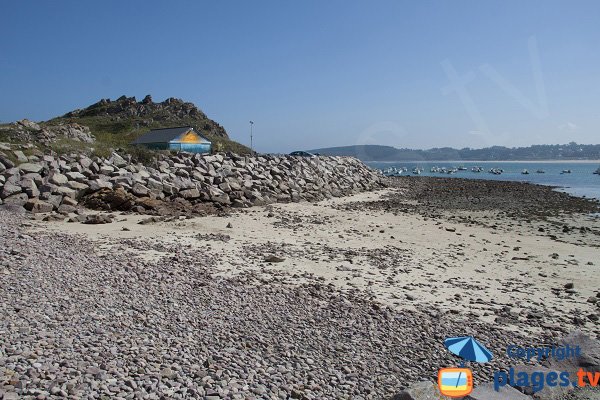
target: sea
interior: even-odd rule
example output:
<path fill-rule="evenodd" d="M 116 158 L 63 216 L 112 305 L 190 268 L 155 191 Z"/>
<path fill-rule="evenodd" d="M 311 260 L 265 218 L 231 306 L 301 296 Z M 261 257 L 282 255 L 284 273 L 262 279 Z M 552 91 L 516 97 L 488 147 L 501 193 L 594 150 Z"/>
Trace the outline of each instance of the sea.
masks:
<path fill-rule="evenodd" d="M 600 167 L 600 161 L 589 161 L 584 161 L 472 161 L 467 162 L 459 161 L 430 161 L 366 162 L 370 167 L 384 170 L 393 167 L 397 169 L 404 168 L 408 170 L 400 174 L 415 176 L 412 171 L 415 167 L 422 170 L 419 176 L 429 176 L 459 178 L 529 182 L 544 185 L 555 186 L 559 191 L 563 191 L 576 196 L 600 199 L 600 175 L 592 173 Z M 464 167 L 468 170 L 460 170 L 451 174 L 430 171 L 434 167 L 447 169 Z M 502 173 L 498 175 L 490 173 L 490 169 L 503 169 Z M 472 172 L 472 167 L 482 167 L 482 172 Z M 530 174 L 522 174 L 525 169 Z M 541 169 L 545 173 L 536 173 Z M 562 173 L 566 170 L 570 170 L 570 173 Z"/>

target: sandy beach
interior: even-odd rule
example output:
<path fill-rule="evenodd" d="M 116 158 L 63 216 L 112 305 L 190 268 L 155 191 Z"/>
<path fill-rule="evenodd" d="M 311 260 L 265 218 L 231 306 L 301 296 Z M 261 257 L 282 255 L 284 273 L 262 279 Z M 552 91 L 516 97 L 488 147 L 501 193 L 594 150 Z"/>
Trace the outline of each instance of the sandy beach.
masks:
<path fill-rule="evenodd" d="M 111 224 L 86 224 L 4 215 L 4 254 L 17 257 L 18 263 L 5 263 L 2 312 L 6 317 L 0 329 L 7 338 L 7 357 L 0 371 L 5 387 L 19 388 L 19 374 L 32 368 L 37 380 L 20 389 L 22 394 L 46 393 L 77 398 L 111 396 L 126 398 L 159 393 L 171 398 L 220 398 L 387 399 L 415 381 L 435 379 L 438 369 L 458 362 L 443 346 L 444 337 L 473 335 L 486 344 L 496 356 L 492 363 L 473 365 L 476 384 L 492 380 L 492 371 L 515 364 L 503 354 L 508 344 L 552 344 L 576 328 L 593 337 L 598 337 L 600 224 L 592 213 L 598 205 L 541 186 L 502 182 L 475 183 L 471 181 L 401 178 L 388 182 L 389 188 L 315 202 L 279 203 L 201 217 L 153 216 L 114 212 Z"/>
<path fill-rule="evenodd" d="M 267 280 L 276 277 L 288 283 L 305 283 L 314 281 L 335 286 L 345 291 L 361 290 L 371 299 L 399 309 L 411 309 L 417 304 L 446 312 L 472 314 L 487 322 L 497 321 L 508 329 L 538 330 L 550 327 L 557 332 L 569 330 L 574 316 L 582 319 L 582 328 L 600 335 L 599 326 L 586 316 L 598 309 L 587 299 L 595 296 L 600 286 L 600 223 L 597 217 L 582 215 L 561 216 L 532 220 L 504 216 L 505 209 L 453 212 L 441 209 L 437 219 L 418 212 L 391 213 L 379 207 L 362 207 L 363 204 L 376 204 L 386 198 L 402 196 L 403 188 L 392 188 L 314 203 L 307 202 L 270 205 L 232 212 L 225 217 L 175 218 L 140 224 L 149 217 L 137 215 L 121 215 L 112 224 L 92 225 L 66 223 L 42 224 L 41 228 L 82 235 L 96 243 L 98 252 L 124 251 L 147 260 L 170 257 L 184 250 L 214 260 L 214 274 L 228 277 L 253 270 Z M 575 226 L 572 232 L 562 232 L 564 224 Z M 280 257 L 280 262 L 267 262 L 268 256 Z M 564 288 L 573 283 L 572 293 Z M 511 309 L 508 317 L 503 313 L 507 307 Z"/>

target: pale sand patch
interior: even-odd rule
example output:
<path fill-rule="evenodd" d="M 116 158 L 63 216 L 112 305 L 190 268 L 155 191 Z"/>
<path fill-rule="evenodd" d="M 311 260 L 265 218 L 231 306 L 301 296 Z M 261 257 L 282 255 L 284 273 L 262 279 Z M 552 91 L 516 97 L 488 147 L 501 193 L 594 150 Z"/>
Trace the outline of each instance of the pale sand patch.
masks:
<path fill-rule="evenodd" d="M 291 203 L 245 209 L 225 217 L 213 216 L 142 225 L 137 224 L 147 216 L 119 215 L 114 223 L 103 225 L 90 225 L 63 222 L 35 223 L 39 228 L 84 235 L 102 245 L 96 251 L 108 251 L 115 239 L 135 239 L 171 245 L 187 246 L 201 257 L 203 253 L 218 254 L 221 261 L 214 266 L 216 274 L 231 275 L 250 270 L 263 271 L 266 278 L 281 273 L 288 275 L 290 282 L 302 282 L 316 278 L 346 289 L 359 289 L 371 295 L 374 299 L 403 308 L 410 308 L 415 304 L 424 304 L 436 309 L 473 312 L 485 320 L 494 321 L 494 310 L 504 305 L 512 307 L 514 312 L 543 311 L 545 322 L 558 323 L 568 314 L 577 311 L 589 313 L 594 307 L 585 301 L 591 296 L 595 296 L 600 287 L 600 249 L 596 247 L 559 242 L 538 234 L 530 227 L 517 225 L 499 230 L 445 220 L 428 219 L 414 214 L 395 215 L 380 211 L 340 211 L 331 206 L 357 201 L 377 200 L 389 190 L 383 190 L 314 203 Z M 229 242 L 196 239 L 197 234 L 230 235 Z M 146 259 L 156 259 L 168 253 L 150 249 L 136 252 Z M 280 263 L 264 263 L 262 257 L 272 253 L 286 259 Z M 259 246 L 282 246 L 281 251 L 261 253 Z M 574 283 L 577 294 L 564 294 L 563 286 L 570 282 Z M 560 254 L 556 260 L 549 256 L 553 253 Z M 559 294 L 553 293 L 552 288 L 561 288 Z M 512 257 L 530 259 L 513 261 Z M 475 220 L 482 215 L 471 214 Z M 456 228 L 453 233 L 445 228 Z M 229 222 L 234 228 L 225 228 Z M 273 217 L 267 217 L 270 209 Z"/>

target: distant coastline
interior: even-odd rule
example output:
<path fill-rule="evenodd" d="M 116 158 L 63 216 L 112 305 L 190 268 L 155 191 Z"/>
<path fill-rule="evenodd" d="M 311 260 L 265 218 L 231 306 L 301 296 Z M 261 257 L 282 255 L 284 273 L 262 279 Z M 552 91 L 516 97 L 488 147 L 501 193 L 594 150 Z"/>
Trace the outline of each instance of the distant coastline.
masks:
<path fill-rule="evenodd" d="M 405 163 L 452 163 L 456 164 L 465 163 L 543 163 L 562 163 L 569 164 L 567 163 L 588 164 L 600 164 L 600 159 L 594 160 L 581 160 L 573 159 L 575 160 L 555 159 L 557 160 L 549 159 L 544 160 L 387 160 L 383 161 L 371 160 L 363 161 L 366 163 L 384 163 L 388 164 Z"/>
<path fill-rule="evenodd" d="M 567 144 L 545 145 L 534 145 L 527 147 L 520 147 L 510 148 L 502 146 L 494 146 L 480 149 L 468 148 L 457 149 L 448 147 L 425 149 L 410 149 L 379 145 L 355 145 L 314 149 L 308 152 L 331 156 L 353 156 L 363 161 L 390 162 L 458 162 L 478 162 L 489 161 L 536 162 L 540 161 L 555 162 L 571 162 L 588 161 L 597 162 L 600 158 L 600 144 L 579 144 L 572 142 Z"/>

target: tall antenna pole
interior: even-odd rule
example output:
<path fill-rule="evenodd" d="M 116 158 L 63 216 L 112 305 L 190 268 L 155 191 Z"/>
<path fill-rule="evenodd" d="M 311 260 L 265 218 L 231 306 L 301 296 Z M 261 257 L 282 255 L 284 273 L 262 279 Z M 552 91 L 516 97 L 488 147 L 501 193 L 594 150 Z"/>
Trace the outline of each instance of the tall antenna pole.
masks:
<path fill-rule="evenodd" d="M 253 121 L 249 121 L 250 125 L 250 147 L 252 153 L 253 151 L 253 126 L 254 122 Z"/>

